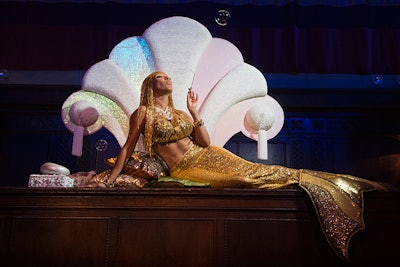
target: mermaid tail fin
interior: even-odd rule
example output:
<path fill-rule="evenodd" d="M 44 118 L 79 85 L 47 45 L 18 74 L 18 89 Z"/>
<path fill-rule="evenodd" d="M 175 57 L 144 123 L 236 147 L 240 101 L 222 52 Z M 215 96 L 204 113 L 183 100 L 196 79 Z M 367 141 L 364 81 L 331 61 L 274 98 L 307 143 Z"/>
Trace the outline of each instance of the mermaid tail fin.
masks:
<path fill-rule="evenodd" d="M 322 230 L 330 245 L 339 256 L 349 261 L 348 249 L 350 241 L 353 235 L 359 231 L 365 228 L 363 217 L 363 208 L 364 204 L 363 197 L 363 192 L 374 190 L 387 190 L 387 188 L 376 182 L 371 181 L 359 178 L 349 175 L 336 174 L 307 170 L 301 170 L 299 186 L 304 189 L 310 197 L 316 210 Z"/>

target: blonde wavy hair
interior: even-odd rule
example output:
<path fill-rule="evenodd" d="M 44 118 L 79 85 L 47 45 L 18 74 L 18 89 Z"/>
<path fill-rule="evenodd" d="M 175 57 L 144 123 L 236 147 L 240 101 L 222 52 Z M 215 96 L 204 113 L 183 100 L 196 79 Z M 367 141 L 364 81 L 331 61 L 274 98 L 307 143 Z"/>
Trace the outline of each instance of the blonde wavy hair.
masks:
<path fill-rule="evenodd" d="M 167 75 L 163 72 L 157 71 L 148 75 L 144 80 L 141 87 L 141 94 L 140 105 L 145 106 L 146 108 L 145 126 L 144 137 L 145 149 L 151 156 L 152 152 L 152 148 L 153 144 L 152 138 L 153 134 L 154 119 L 156 115 L 154 100 L 154 85 L 155 77 L 160 74 Z M 174 104 L 173 103 L 172 94 L 168 95 L 169 101 L 168 107 L 174 112 L 175 112 Z M 172 120 L 176 120 L 175 116 Z"/>

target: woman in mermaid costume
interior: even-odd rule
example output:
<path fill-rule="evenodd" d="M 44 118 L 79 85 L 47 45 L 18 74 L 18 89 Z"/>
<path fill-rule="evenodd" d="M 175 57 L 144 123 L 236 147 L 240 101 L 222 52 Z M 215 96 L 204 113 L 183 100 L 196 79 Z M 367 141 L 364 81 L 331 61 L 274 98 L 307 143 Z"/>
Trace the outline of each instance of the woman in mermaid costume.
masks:
<path fill-rule="evenodd" d="M 306 191 L 313 203 L 319 219 L 321 227 L 328 241 L 337 254 L 347 260 L 350 238 L 365 227 L 363 219 L 363 192 L 373 190 L 387 190 L 384 186 L 378 183 L 349 175 L 335 174 L 317 171 L 292 169 L 287 167 L 249 162 L 237 156 L 224 148 L 210 145 L 210 138 L 203 121 L 200 117 L 197 110 L 198 95 L 190 88 L 187 94 L 187 107 L 190 115 L 174 108 L 172 97 L 172 81 L 164 72 L 153 72 L 142 83 L 140 105 L 130 117 L 130 131 L 126 142 L 122 148 L 108 177 L 106 185 L 113 186 L 116 179 L 121 173 L 134 151 L 140 135 L 144 135 L 146 151 L 151 155 L 155 154 L 162 158 L 168 166 L 170 174 L 174 178 L 191 180 L 195 182 L 208 183 L 211 187 L 222 188 L 251 188 L 274 189 L 286 187 L 296 184 Z"/>

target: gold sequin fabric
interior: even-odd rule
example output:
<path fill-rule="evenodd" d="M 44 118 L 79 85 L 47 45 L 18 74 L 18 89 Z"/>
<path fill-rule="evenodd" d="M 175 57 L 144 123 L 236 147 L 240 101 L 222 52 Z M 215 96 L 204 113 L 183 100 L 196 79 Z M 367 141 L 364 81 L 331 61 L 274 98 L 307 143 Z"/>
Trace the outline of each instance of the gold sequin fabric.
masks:
<path fill-rule="evenodd" d="M 120 173 L 117 177 L 113 184 L 113 186 L 118 187 L 142 188 L 146 186 L 150 183 L 150 180 L 140 177 L 136 177 L 126 174 Z M 111 170 L 106 170 L 94 176 L 88 185 L 89 186 L 98 186 L 98 184 L 105 184 L 107 181 L 109 177 Z"/>
<path fill-rule="evenodd" d="M 365 228 L 363 217 L 363 200 L 362 196 L 363 192 L 373 190 L 386 190 L 386 188 L 378 183 L 349 175 L 335 174 L 323 172 L 307 170 L 301 170 L 300 181 L 299 185 L 307 192 L 311 199 L 316 210 L 320 223 L 322 229 L 328 241 L 331 246 L 339 256 L 347 260 L 349 259 L 348 250 L 350 240 L 355 233 Z"/>
<path fill-rule="evenodd" d="M 186 152 L 184 156 L 170 171 L 171 176 L 184 179 L 188 179 L 199 182 L 204 182 L 209 183 L 211 187 L 228 188 L 263 188 L 272 189 L 284 187 L 293 184 L 297 184 L 299 180 L 299 170 L 273 165 L 266 165 L 247 161 L 237 156 L 226 149 L 215 146 L 209 146 L 205 148 L 193 144 L 191 148 Z"/>
<path fill-rule="evenodd" d="M 319 218 L 321 227 L 329 243 L 340 257 L 348 258 L 348 248 L 352 233 L 355 233 L 364 228 L 364 227 L 361 221 L 356 219 L 352 219 L 343 212 L 327 190 L 312 184 L 303 183 L 303 186 L 306 187 L 309 194 L 312 199 Z"/>
<path fill-rule="evenodd" d="M 147 152 L 135 151 L 128 160 L 123 169 L 122 173 L 125 174 L 130 175 L 134 177 L 139 177 L 149 179 L 156 179 L 160 177 L 165 176 L 169 174 L 168 166 L 157 154 L 150 156 Z M 110 158 L 105 161 L 109 166 L 113 167 L 115 164 L 117 158 Z"/>
<path fill-rule="evenodd" d="M 237 156 L 226 149 L 214 146 L 203 148 L 193 144 L 183 157 L 170 171 L 171 176 L 178 178 L 209 183 L 211 187 L 230 188 L 254 188 L 275 189 L 297 184 L 307 192 L 311 199 L 316 210 L 322 230 L 331 246 L 340 257 L 348 260 L 348 248 L 351 237 L 358 231 L 364 229 L 362 192 L 373 190 L 386 190 L 383 186 L 378 183 L 352 176 L 307 170 L 298 170 L 276 165 L 266 165 L 247 161 Z"/>
<path fill-rule="evenodd" d="M 153 143 L 165 143 L 174 142 L 189 136 L 193 132 L 193 127 L 192 123 L 185 118 L 178 115 L 175 111 L 174 113 L 177 118 L 176 120 L 171 120 L 167 119 L 163 114 L 156 113 L 153 131 L 152 139 Z"/>

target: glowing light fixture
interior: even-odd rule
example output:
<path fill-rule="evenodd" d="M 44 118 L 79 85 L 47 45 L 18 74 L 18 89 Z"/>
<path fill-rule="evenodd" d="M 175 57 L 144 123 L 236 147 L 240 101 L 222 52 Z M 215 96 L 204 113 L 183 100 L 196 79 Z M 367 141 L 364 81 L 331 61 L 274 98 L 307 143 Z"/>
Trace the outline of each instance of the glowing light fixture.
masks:
<path fill-rule="evenodd" d="M 4 80 L 8 78 L 8 71 L 4 69 L 1 69 L 0 72 L 0 79 L 3 79 Z"/>

